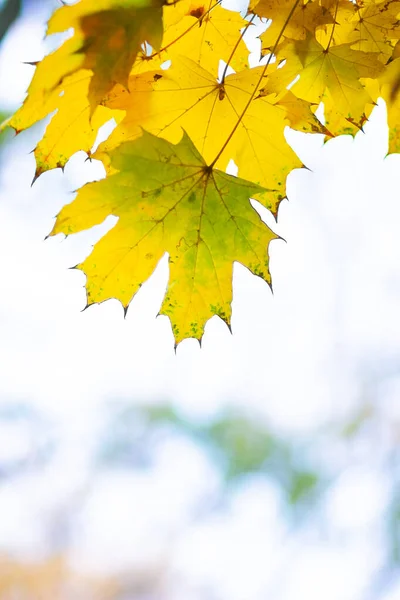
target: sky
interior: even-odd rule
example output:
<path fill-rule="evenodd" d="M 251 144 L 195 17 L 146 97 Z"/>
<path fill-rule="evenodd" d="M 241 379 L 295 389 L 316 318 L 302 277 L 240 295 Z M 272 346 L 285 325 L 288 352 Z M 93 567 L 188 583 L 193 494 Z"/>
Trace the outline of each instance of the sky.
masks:
<path fill-rule="evenodd" d="M 346 135 L 323 144 L 322 136 L 287 131 L 287 138 L 307 168 L 292 172 L 287 181 L 288 199 L 281 203 L 277 222 L 255 202 L 262 217 L 285 240 L 273 241 L 269 252 L 274 294 L 266 284 L 239 264 L 234 266 L 233 335 L 217 317 L 208 322 L 201 348 L 196 340 L 182 341 L 176 352 L 168 318 L 157 317 L 169 273 L 166 258 L 132 301 L 125 320 L 120 304 L 113 300 L 85 310 L 84 274 L 69 268 L 82 261 L 96 241 L 116 221 L 109 217 L 105 224 L 66 239 L 61 236 L 45 240 L 61 207 L 73 199 L 73 191 L 87 181 L 103 177 L 102 165 L 79 154 L 70 159 L 63 175 L 59 169 L 44 175 L 31 187 L 34 168 L 33 147 L 44 131 L 44 124 L 13 139 L 1 156 L 0 185 L 0 405 L 25 402 L 45 415 L 63 443 L 56 462 L 46 475 L 53 482 L 50 490 L 42 475 L 5 486 L 0 494 L 0 547 L 29 553 L 41 545 L 41 528 L 33 526 L 35 515 L 55 511 L 65 494 L 84 482 L 90 468 L 90 447 L 102 424 L 103 405 L 117 399 L 134 399 L 141 402 L 171 401 L 181 414 L 205 420 L 229 406 L 247 411 L 283 434 L 307 437 L 327 424 L 350 416 L 370 389 L 384 414 L 398 417 L 400 333 L 399 208 L 398 176 L 400 156 L 388 156 L 384 103 L 380 103 L 364 130 L 353 139 Z M 148 556 L 164 556 L 170 532 L 180 528 L 195 504 L 221 485 L 215 469 L 188 440 L 175 439 L 156 448 L 156 475 L 100 474 L 84 506 L 74 552 L 75 562 L 106 568 L 112 557 L 122 561 L 140 547 L 139 562 Z M 276 518 L 280 501 L 274 488 L 256 481 L 235 492 L 222 519 L 188 526 L 176 545 L 175 568 L 198 586 L 212 584 L 222 600 L 259 600 L 272 575 L 263 566 L 271 561 L 280 577 L 283 568 L 276 550 L 287 526 Z M 290 580 L 285 582 L 281 600 L 300 598 L 314 599 L 350 600 L 361 599 L 367 572 L 380 564 L 376 549 L 366 547 L 363 525 L 373 523 L 385 501 L 385 480 L 375 469 L 355 462 L 338 482 L 327 508 L 331 526 L 338 531 L 356 531 L 351 543 L 310 538 L 300 557 L 298 544 L 305 538 L 289 537 L 294 557 Z M 0 50 L 0 108 L 12 110 L 22 102 L 33 68 L 23 62 L 39 59 L 50 46 L 43 42 L 46 8 L 37 6 L 13 27 Z M 7 429 L 0 443 L 0 453 L 21 452 L 25 436 Z M 105 506 L 119 506 L 112 527 L 103 527 Z M 152 529 L 164 531 L 160 542 Z M 147 510 L 147 522 L 137 517 Z M 65 470 L 67 479 L 56 476 Z M 172 600 L 181 599 L 177 590 Z M 390 594 L 382 600 L 395 600 Z"/>

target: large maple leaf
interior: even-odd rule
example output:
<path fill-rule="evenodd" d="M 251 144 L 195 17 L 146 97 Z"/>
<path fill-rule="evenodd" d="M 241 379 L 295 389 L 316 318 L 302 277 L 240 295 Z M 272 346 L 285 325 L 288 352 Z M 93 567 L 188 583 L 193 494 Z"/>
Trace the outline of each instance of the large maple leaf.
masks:
<path fill-rule="evenodd" d="M 249 198 L 263 192 L 259 186 L 208 167 L 186 133 L 177 145 L 145 133 L 133 142 L 126 142 L 111 152 L 111 161 L 117 172 L 104 180 L 86 185 L 71 204 L 64 207 L 58 217 L 51 235 L 59 233 L 70 234 L 86 229 L 100 223 L 110 214 L 120 217 L 117 225 L 96 244 L 92 253 L 79 267 L 87 276 L 87 289 L 88 305 L 117 297 L 126 309 L 133 296 L 154 270 L 164 253 L 169 252 L 170 279 L 160 314 L 169 315 L 177 343 L 187 337 L 201 338 L 206 321 L 213 315 L 219 315 L 229 326 L 231 315 L 232 285 L 232 268 L 234 260 L 239 262 L 270 283 L 269 264 L 267 250 L 270 241 L 277 237 L 262 221 L 249 202 Z"/>

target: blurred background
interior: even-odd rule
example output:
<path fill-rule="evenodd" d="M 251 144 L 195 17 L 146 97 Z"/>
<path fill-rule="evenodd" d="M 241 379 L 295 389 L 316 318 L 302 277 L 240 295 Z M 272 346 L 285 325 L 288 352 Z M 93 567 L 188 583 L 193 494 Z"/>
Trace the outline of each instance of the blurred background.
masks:
<path fill-rule="evenodd" d="M 308 169 L 294 171 L 288 178 L 288 200 L 282 202 L 277 223 L 255 202 L 263 218 L 285 239 L 271 243 L 271 267 L 274 291 L 238 264 L 234 269 L 233 336 L 217 317 L 208 322 L 201 349 L 194 339 L 180 343 L 176 353 L 168 319 L 157 316 L 169 274 L 166 258 L 133 300 L 125 320 L 121 306 L 114 300 L 81 312 L 85 304 L 84 275 L 68 268 L 84 259 L 98 238 L 116 222 L 111 218 L 92 230 L 62 240 L 61 236 L 44 241 L 58 212 L 83 182 L 103 177 L 102 165 L 77 153 L 64 169 L 46 173 L 31 187 L 34 170 L 33 148 L 45 129 L 46 122 L 16 137 L 6 130 L 0 138 L 0 600 L 382 600 L 400 599 L 400 256 L 399 155 L 387 156 L 385 106 L 378 105 L 364 133 L 323 143 L 321 137 L 287 131 L 287 138 Z M 51 0 L 11 2 L 0 2 L 0 113 L 4 118 L 21 104 L 34 69 L 26 63 L 41 59 L 55 41 L 44 41 L 45 21 L 59 2 Z"/>

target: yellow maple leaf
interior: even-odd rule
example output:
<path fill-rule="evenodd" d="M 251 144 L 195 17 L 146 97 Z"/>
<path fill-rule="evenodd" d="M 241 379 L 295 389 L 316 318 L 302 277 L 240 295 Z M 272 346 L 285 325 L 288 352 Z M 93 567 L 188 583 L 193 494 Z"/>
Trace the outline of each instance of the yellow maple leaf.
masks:
<path fill-rule="evenodd" d="M 384 71 L 384 65 L 379 61 L 377 53 L 369 53 L 351 49 L 351 44 L 330 45 L 323 47 L 313 36 L 308 36 L 305 40 L 293 41 L 284 41 L 279 50 L 279 57 L 287 61 L 278 74 L 276 84 L 287 82 L 294 82 L 290 89 L 296 96 L 315 104 L 327 100 L 327 109 L 331 105 L 336 113 L 351 123 L 359 124 L 365 121 L 365 109 L 368 104 L 373 104 L 373 100 L 360 79 L 365 78 L 376 78 Z M 333 135 L 337 133 L 328 126 Z"/>
<path fill-rule="evenodd" d="M 143 136 L 132 142 L 126 142 L 111 152 L 110 157 L 116 172 L 104 180 L 88 184 L 82 188 L 73 202 L 63 208 L 50 235 L 75 233 L 100 223 L 110 214 L 119 217 L 118 223 L 95 246 L 91 254 L 78 268 L 86 273 L 88 305 L 115 297 L 127 308 L 133 296 L 154 270 L 164 253 L 169 252 L 170 279 L 160 314 L 169 315 L 177 343 L 187 337 L 202 338 L 205 322 L 213 315 L 219 315 L 229 326 L 231 315 L 232 285 L 232 267 L 235 260 L 249 268 L 253 273 L 270 282 L 267 249 L 270 241 L 277 237 L 262 221 L 249 202 L 249 198 L 261 192 L 261 188 L 251 183 L 208 167 L 186 133 L 176 145 L 145 132 Z"/>
<path fill-rule="evenodd" d="M 22 106 L 8 123 L 18 133 L 30 127 L 57 109 L 59 96 L 63 93 L 63 89 L 60 85 L 67 64 L 77 48 L 76 41 L 71 38 L 65 42 L 63 46 L 56 51 L 44 57 L 41 61 L 34 63 L 28 63 L 35 66 L 35 72 L 27 92 L 27 96 Z M 75 64 L 79 64 L 80 60 Z"/>
<path fill-rule="evenodd" d="M 126 9 L 134 4 L 131 0 L 122 3 L 111 0 L 98 4 L 85 0 L 77 5 L 63 7 L 56 12 L 49 23 L 48 34 L 64 29 L 67 24 L 74 24 L 77 29 L 76 35 L 67 41 L 57 50 L 47 56 L 36 65 L 36 72 L 28 90 L 28 95 L 23 105 L 6 124 L 19 132 L 26 129 L 56 110 L 43 138 L 35 149 L 36 166 L 35 179 L 43 172 L 58 167 L 62 168 L 75 152 L 83 149 L 89 156 L 99 128 L 113 116 L 118 122 L 123 116 L 102 106 L 96 106 L 94 110 L 90 103 L 94 70 L 80 68 L 84 59 L 78 23 L 83 14 L 104 14 L 108 21 L 110 15 L 105 9 L 111 10 L 113 6 Z M 199 63 L 210 65 L 217 69 L 220 58 L 228 60 L 234 38 L 239 41 L 232 62 L 236 67 L 247 61 L 248 51 L 240 36 L 240 28 L 247 24 L 238 14 L 222 8 L 214 1 L 208 7 L 205 3 L 183 0 L 177 4 L 163 7 L 165 26 L 164 42 L 165 48 L 148 56 L 140 47 L 132 72 L 138 74 L 160 67 L 161 63 L 175 54 L 178 48 L 184 53 L 192 50 Z M 121 13 L 121 18 L 130 19 L 133 15 Z M 102 95 L 105 89 L 100 86 L 95 89 Z M 220 32 L 220 28 L 227 28 L 223 37 Z M 100 71 L 100 66 L 94 67 L 96 73 Z M 130 62 L 125 68 L 130 68 Z"/>
<path fill-rule="evenodd" d="M 318 40 L 323 46 L 330 36 L 335 44 L 351 43 L 353 49 L 366 52 L 378 52 L 383 63 L 392 54 L 394 42 L 400 38 L 400 28 L 398 18 L 400 11 L 400 2 L 384 0 L 380 1 L 368 0 L 358 3 L 344 2 L 340 0 L 335 6 L 333 2 L 330 10 L 334 10 L 335 24 L 318 32 Z"/>
<path fill-rule="evenodd" d="M 112 117 L 118 122 L 123 116 L 98 104 L 106 92 L 114 86 L 116 81 L 126 81 L 137 55 L 136 72 L 160 66 L 160 59 L 153 60 L 152 65 L 141 49 L 141 43 L 150 38 L 156 45 L 161 39 L 161 2 L 154 0 L 82 0 L 77 4 L 61 7 L 49 21 L 48 35 L 74 27 L 75 32 L 73 37 L 65 41 L 61 47 L 36 64 L 35 74 L 29 87 L 27 97 L 22 106 L 2 127 L 9 126 L 19 133 L 57 110 L 45 132 L 44 136 L 35 149 L 36 166 L 35 179 L 43 172 L 58 167 L 62 168 L 75 152 L 82 150 L 89 155 L 100 127 Z"/>
<path fill-rule="evenodd" d="M 117 297 L 126 309 L 134 294 L 150 275 L 165 252 L 169 252 L 171 277 L 161 312 L 171 317 L 176 341 L 191 336 L 201 338 L 206 320 L 217 314 L 230 325 L 233 262 L 237 260 L 270 283 L 267 251 L 270 241 L 277 236 L 262 223 L 248 201 L 254 195 L 276 215 L 290 170 L 303 166 L 284 138 L 286 125 L 303 132 L 317 132 L 332 135 L 360 130 L 380 95 L 387 101 L 390 136 L 389 151 L 400 151 L 400 51 L 399 0 L 251 0 L 250 14 L 271 20 L 262 38 L 264 51 L 270 54 L 267 65 L 248 69 L 248 50 L 243 41 L 243 30 L 251 27 L 251 22 L 221 6 L 219 0 L 172 0 L 169 6 L 162 0 L 82 0 L 59 9 L 49 21 L 48 34 L 73 30 L 70 38 L 38 64 L 25 102 L 8 123 L 18 132 L 55 112 L 35 151 L 37 176 L 45 170 L 63 166 L 78 149 L 90 153 L 100 126 L 113 116 L 118 126 L 95 154 L 106 165 L 107 179 L 85 186 L 73 202 L 62 210 L 51 234 L 77 232 L 102 222 L 111 213 L 119 218 L 117 225 L 96 245 L 91 255 L 78 267 L 86 273 L 88 304 Z M 243 179 L 230 177 L 223 172 L 233 158 Z M 327 128 L 321 125 L 313 113 L 323 101 Z M 227 67 L 218 80 L 221 60 L 238 71 L 227 76 Z"/>
<path fill-rule="evenodd" d="M 60 80 L 80 69 L 89 69 L 93 71 L 88 96 L 92 112 L 107 92 L 118 82 L 126 86 L 130 72 L 143 43 L 148 42 L 155 48 L 159 48 L 162 37 L 162 0 L 82 0 L 76 4 L 64 6 L 58 9 L 49 21 L 47 34 L 59 33 L 74 28 L 74 37 L 67 41 L 68 47 L 72 47 L 70 52 L 65 53 L 64 45 L 58 51 L 63 57 L 62 71 L 58 74 Z"/>
<path fill-rule="evenodd" d="M 302 164 L 285 140 L 284 129 L 287 124 L 305 131 L 321 131 L 319 123 L 305 102 L 300 113 L 298 104 L 288 102 L 291 92 L 285 91 L 285 100 L 273 94 L 266 96 L 259 95 L 253 99 L 241 119 L 242 114 L 264 71 L 264 67 L 251 68 L 228 76 L 222 83 L 217 82 L 216 78 L 188 58 L 180 57 L 167 72 L 157 71 L 131 77 L 127 93 L 119 86 L 103 103 L 110 108 L 126 110 L 126 115 L 109 139 L 100 146 L 99 151 L 95 156 L 106 161 L 104 154 L 124 141 L 137 138 L 143 129 L 174 142 L 180 139 L 182 128 L 186 131 L 208 164 L 212 163 L 219 150 L 230 140 L 218 158 L 216 166 L 225 170 L 230 160 L 234 160 L 239 168 L 239 175 L 267 189 L 259 198 L 275 214 L 278 204 L 285 195 L 285 180 L 289 172 Z"/>
<path fill-rule="evenodd" d="M 217 78 L 221 60 L 237 70 L 248 66 L 249 51 L 242 38 L 242 34 L 251 24 L 248 20 L 243 19 L 237 11 L 228 10 L 220 5 L 220 0 L 180 0 L 163 6 L 163 16 L 164 30 L 161 47 L 157 50 L 146 48 L 139 51 L 131 73 L 133 75 L 156 69 L 168 61 L 172 61 L 181 55 L 188 56 L 204 68 L 214 73 Z"/>
<path fill-rule="evenodd" d="M 35 179 L 45 171 L 59 167 L 63 168 L 71 156 L 82 149 L 89 155 L 100 127 L 113 117 L 118 123 L 122 118 L 124 113 L 101 106 L 97 106 L 92 116 L 88 96 L 88 90 L 92 74 L 89 70 L 81 70 L 66 78 L 50 95 L 44 95 L 42 90 L 30 92 L 22 106 L 5 124 L 11 127 L 17 132 L 23 131 L 56 110 L 58 111 L 53 115 L 42 139 L 38 143 L 34 151 L 36 162 Z"/>
<path fill-rule="evenodd" d="M 261 17 L 272 19 L 272 22 L 260 37 L 262 42 L 263 50 L 270 49 L 274 46 L 283 28 L 283 37 L 298 40 L 305 39 L 307 32 L 314 32 L 317 27 L 334 22 L 333 17 L 329 10 L 315 1 L 301 0 L 293 12 L 294 0 L 251 0 L 249 7 L 249 11 Z"/>
<path fill-rule="evenodd" d="M 240 30 L 249 26 L 249 22 L 243 19 L 238 12 L 226 9 L 220 5 L 220 0 L 181 0 L 173 5 L 164 7 L 163 17 L 165 30 L 162 43 L 163 48 L 167 49 L 169 60 L 181 55 L 188 56 L 204 68 L 218 76 L 219 61 L 223 60 L 236 70 L 240 70 L 248 65 L 249 50 L 241 37 Z"/>
<path fill-rule="evenodd" d="M 364 106 L 364 111 L 359 119 L 357 120 L 353 117 L 345 116 L 342 112 L 338 110 L 334 100 L 327 89 L 321 99 L 323 103 L 324 111 L 324 119 L 326 128 L 328 132 L 328 136 L 351 135 L 354 136 L 362 130 L 369 118 L 375 105 L 372 101 L 372 95 L 370 94 L 371 101 Z M 369 94 L 369 87 L 366 85 Z"/>

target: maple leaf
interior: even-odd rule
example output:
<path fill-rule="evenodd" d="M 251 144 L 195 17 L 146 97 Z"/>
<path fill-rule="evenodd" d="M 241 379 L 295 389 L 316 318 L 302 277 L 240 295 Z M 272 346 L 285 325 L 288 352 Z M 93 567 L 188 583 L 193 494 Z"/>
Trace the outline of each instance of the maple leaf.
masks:
<path fill-rule="evenodd" d="M 87 70 L 81 70 L 67 78 L 49 96 L 43 94 L 41 89 L 36 94 L 34 89 L 28 95 L 22 107 L 8 120 L 7 125 L 13 128 L 17 132 L 23 131 L 56 110 L 57 110 L 46 129 L 44 137 L 38 143 L 34 151 L 36 162 L 35 179 L 45 171 L 59 167 L 63 168 L 71 156 L 82 149 L 89 155 L 100 127 L 112 118 L 118 122 L 124 115 L 119 111 L 111 110 L 103 106 L 98 106 L 92 116 L 88 96 L 88 90 L 91 78 L 91 72 Z"/>
<path fill-rule="evenodd" d="M 376 52 L 382 55 L 381 58 L 384 62 L 392 54 L 394 42 L 400 38 L 400 28 L 398 18 L 400 11 L 400 2 L 388 0 L 377 1 L 371 0 L 356 3 L 341 0 L 330 8 L 334 10 L 335 21 L 334 25 L 318 32 L 318 41 L 323 45 L 331 37 L 335 44 L 351 43 L 354 49 L 366 52 Z"/>
<path fill-rule="evenodd" d="M 58 49 L 36 64 L 36 70 L 23 105 L 2 127 L 9 126 L 19 133 L 57 110 L 45 132 L 44 136 L 35 149 L 36 167 L 34 180 L 45 171 L 59 167 L 63 168 L 72 155 L 83 149 L 89 156 L 100 127 L 113 117 L 118 122 L 122 116 L 98 104 L 106 92 L 114 86 L 116 81 L 126 81 L 143 41 L 150 38 L 156 45 L 161 39 L 161 4 L 156 0 L 154 6 L 145 0 L 83 0 L 77 4 L 61 7 L 48 22 L 48 35 L 74 27 L 75 35 L 69 39 Z M 125 42 L 129 36 L 129 45 Z"/>
<path fill-rule="evenodd" d="M 90 69 L 93 73 L 89 87 L 88 96 L 92 112 L 103 97 L 117 82 L 126 85 L 132 67 L 143 43 L 148 42 L 155 48 L 159 48 L 162 37 L 162 0 L 82 0 L 76 4 L 60 7 L 49 21 L 47 34 L 60 33 L 74 27 L 74 37 L 66 42 L 70 52 L 65 52 L 65 46 L 60 48 L 59 52 L 63 57 L 63 68 L 59 76 L 60 80 L 80 69 Z"/>
<path fill-rule="evenodd" d="M 317 2 L 300 1 L 293 12 L 294 0 L 251 0 L 249 7 L 249 11 L 261 17 L 272 19 L 272 23 L 268 27 L 266 31 L 260 36 L 264 51 L 273 47 L 283 27 L 284 27 L 283 37 L 298 40 L 305 39 L 307 32 L 313 33 L 317 27 L 325 24 L 334 23 L 333 17 L 329 10 Z"/>
<path fill-rule="evenodd" d="M 38 64 L 24 104 L 7 123 L 19 132 L 53 113 L 44 136 L 35 149 L 36 177 L 49 168 L 63 167 L 75 151 L 83 150 L 90 156 L 99 128 L 113 117 L 117 126 L 95 154 L 106 166 L 107 179 L 85 186 L 74 201 L 62 210 L 51 234 L 77 232 L 103 221 L 111 213 L 119 218 L 117 225 L 96 245 L 91 255 L 79 266 L 87 275 L 88 304 L 116 297 L 126 307 L 142 283 L 150 276 L 163 254 L 169 252 L 171 276 L 161 313 L 170 315 L 177 341 L 189 336 L 202 337 L 205 321 L 216 314 L 230 324 L 232 289 L 232 263 L 237 260 L 270 283 L 267 249 L 275 234 L 262 223 L 248 200 L 253 195 L 276 215 L 290 170 L 303 165 L 285 140 L 285 127 L 329 136 L 360 131 L 380 96 L 384 98 L 388 109 L 389 151 L 400 151 L 400 0 L 251 0 L 247 19 L 220 5 L 220 0 L 171 0 L 170 6 L 162 0 L 82 0 L 58 9 L 48 23 L 48 35 L 73 29 L 71 37 Z M 269 19 L 266 31 L 261 36 L 262 54 L 269 54 L 266 65 L 248 68 L 249 52 L 243 40 L 256 16 Z M 223 174 L 232 158 L 243 180 Z M 313 115 L 321 101 L 324 106 L 326 128 Z M 228 75 L 228 67 L 237 71 Z"/>
<path fill-rule="evenodd" d="M 23 105 L 7 123 L 18 133 L 28 128 L 57 109 L 43 138 L 35 148 L 36 168 L 34 180 L 45 171 L 59 167 L 63 168 L 71 156 L 81 149 L 89 155 L 100 127 L 112 117 L 118 122 L 123 116 L 101 106 L 91 107 L 90 98 L 94 70 L 80 68 L 82 64 L 81 42 L 79 36 L 65 41 L 63 46 L 46 57 L 36 65 L 36 71 Z M 187 52 L 190 48 L 199 63 L 217 68 L 220 58 L 228 60 L 233 40 L 239 41 L 232 64 L 238 66 L 247 63 L 248 51 L 240 36 L 240 28 L 248 24 L 239 14 L 222 8 L 216 2 L 207 8 L 205 3 L 182 0 L 178 5 L 163 6 L 163 16 L 166 28 L 163 40 L 165 47 L 149 56 L 140 48 L 132 71 L 137 74 L 159 67 L 163 61 L 178 52 Z M 83 5 L 66 6 L 55 13 L 49 24 L 48 32 L 53 33 L 65 27 L 67 23 L 76 23 L 84 7 L 86 12 L 107 6 L 131 6 L 133 1 L 119 3 L 114 0 L 94 5 L 85 0 Z M 221 27 L 226 30 L 223 37 L 220 32 Z M 127 20 L 131 15 L 122 13 Z M 71 76 L 64 74 L 76 70 Z M 103 88 L 97 87 L 98 92 Z"/>
<path fill-rule="evenodd" d="M 242 37 L 241 30 L 245 30 L 252 24 L 248 21 L 244 20 L 237 12 L 226 9 L 220 5 L 220 0 L 179 0 L 179 2 L 165 5 L 163 11 L 164 32 L 160 49 L 149 54 L 142 48 L 138 54 L 137 59 L 131 71 L 131 76 L 159 68 L 168 61 L 172 61 L 182 55 L 190 55 L 192 60 L 212 72 L 217 76 L 219 71 L 221 61 L 225 61 L 231 68 L 240 69 L 248 66 L 249 51 Z"/>
<path fill-rule="evenodd" d="M 213 315 L 219 315 L 229 326 L 231 315 L 232 285 L 232 266 L 234 261 L 240 262 L 255 274 L 270 283 L 267 248 L 271 240 L 277 237 L 262 221 L 249 202 L 249 198 L 263 191 L 259 186 L 208 167 L 187 135 L 176 145 L 145 132 L 143 136 L 132 142 L 126 142 L 111 152 L 110 158 L 117 172 L 104 180 L 86 185 L 71 204 L 64 206 L 50 235 L 75 233 L 100 223 L 110 214 L 120 217 L 117 225 L 96 244 L 92 253 L 78 268 L 86 273 L 88 305 L 115 297 L 127 308 L 133 296 L 154 270 L 164 253 L 169 252 L 170 279 L 160 314 L 169 315 L 177 343 L 187 337 L 202 338 L 205 322 Z"/>
<path fill-rule="evenodd" d="M 140 136 L 143 129 L 174 142 L 180 138 L 182 128 L 186 131 L 208 164 L 214 160 L 218 151 L 231 135 L 229 143 L 218 158 L 216 165 L 225 170 L 231 158 L 237 163 L 241 176 L 262 186 L 265 190 L 259 199 L 275 214 L 279 203 L 285 195 L 285 183 L 287 174 L 293 169 L 303 165 L 286 142 L 284 131 L 285 125 L 291 125 L 304 131 L 321 131 L 321 126 L 305 102 L 299 119 L 299 103 L 287 102 L 292 93 L 285 90 L 286 101 L 273 95 L 259 95 L 252 100 L 243 117 L 240 117 L 260 79 L 265 67 L 249 69 L 227 76 L 222 83 L 187 57 L 179 57 L 168 71 L 151 72 L 131 77 L 128 93 L 119 88 L 103 102 L 109 108 L 126 110 L 126 115 L 107 141 L 102 144 L 95 156 L 108 162 L 104 154 L 124 141 Z M 231 134 L 239 119 L 239 127 Z"/>
<path fill-rule="evenodd" d="M 376 78 L 383 72 L 384 66 L 379 60 L 376 53 L 372 53 L 353 50 L 350 43 L 324 47 L 313 37 L 309 35 L 305 40 L 293 41 L 284 41 L 279 50 L 279 57 L 287 61 L 285 65 L 276 76 L 275 85 L 281 82 L 294 82 L 290 90 L 297 96 L 317 105 L 328 97 L 328 109 L 330 104 L 335 112 L 348 121 L 361 126 L 365 119 L 365 108 L 368 103 L 373 104 L 373 100 L 360 79 L 365 78 Z M 330 125 L 329 110 L 326 110 L 328 128 L 333 134 L 337 133 L 332 127 L 334 119 Z"/>
<path fill-rule="evenodd" d="M 249 51 L 241 36 L 240 31 L 249 26 L 249 22 L 243 19 L 240 14 L 220 6 L 220 0 L 181 0 L 173 5 L 164 7 L 163 17 L 165 30 L 161 46 L 166 49 L 168 60 L 181 55 L 190 57 L 201 66 L 217 76 L 220 61 L 222 60 L 229 64 L 233 69 L 238 70 L 248 66 Z"/>

